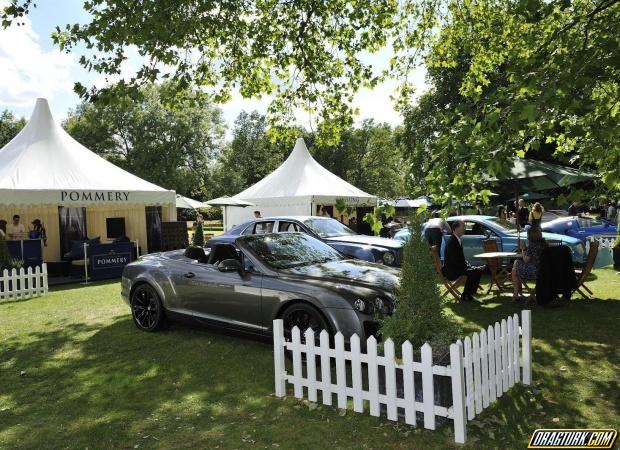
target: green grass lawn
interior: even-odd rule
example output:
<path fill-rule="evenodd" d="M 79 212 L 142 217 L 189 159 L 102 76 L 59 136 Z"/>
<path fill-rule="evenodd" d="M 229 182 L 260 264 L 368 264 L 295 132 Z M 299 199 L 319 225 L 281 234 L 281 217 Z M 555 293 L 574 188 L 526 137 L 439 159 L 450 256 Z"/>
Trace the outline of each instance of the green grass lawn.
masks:
<path fill-rule="evenodd" d="M 273 397 L 272 344 L 243 336 L 227 335 L 176 325 L 154 335 L 138 331 L 132 324 L 128 308 L 120 299 L 118 282 L 53 289 L 46 297 L 0 304 L 0 448 L 378 448 L 454 448 L 451 423 L 434 432 L 360 414 L 311 404 L 289 397 L 283 400 Z M 533 430 L 539 427 L 620 427 L 620 277 L 613 270 L 598 270 L 591 285 L 598 299 L 590 301 L 575 299 L 569 307 L 556 309 L 536 309 L 533 314 L 533 387 L 517 386 L 468 425 L 468 442 L 464 448 L 524 448 Z M 461 322 L 466 331 L 474 331 L 521 309 L 506 299 L 488 299 L 483 305 L 449 304 L 445 308 Z"/>

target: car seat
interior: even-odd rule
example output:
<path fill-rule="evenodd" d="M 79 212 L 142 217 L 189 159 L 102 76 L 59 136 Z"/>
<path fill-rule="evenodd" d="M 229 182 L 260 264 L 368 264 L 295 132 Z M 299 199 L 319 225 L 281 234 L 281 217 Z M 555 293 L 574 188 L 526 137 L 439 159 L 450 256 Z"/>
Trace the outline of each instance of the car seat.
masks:
<path fill-rule="evenodd" d="M 190 259 L 198 261 L 200 263 L 207 263 L 207 257 L 203 248 L 201 247 L 197 247 L 193 246 L 195 247 L 188 247 L 185 249 L 184 256 Z"/>
<path fill-rule="evenodd" d="M 220 262 L 227 259 L 234 259 L 239 260 L 239 256 L 236 249 L 233 245 L 229 244 L 217 244 L 213 249 L 209 257 L 209 264 L 217 265 Z"/>

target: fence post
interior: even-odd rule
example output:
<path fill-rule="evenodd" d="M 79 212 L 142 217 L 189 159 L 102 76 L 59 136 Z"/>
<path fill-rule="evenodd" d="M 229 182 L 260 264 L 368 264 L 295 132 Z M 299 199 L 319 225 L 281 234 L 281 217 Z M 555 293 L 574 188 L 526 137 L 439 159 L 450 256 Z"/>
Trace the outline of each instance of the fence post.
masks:
<path fill-rule="evenodd" d="M 302 354 L 301 347 L 301 333 L 298 327 L 294 326 L 291 331 L 292 333 L 293 370 L 294 384 L 294 394 L 296 398 L 303 398 L 303 386 L 301 382 L 303 374 L 302 372 L 301 355 Z"/>
<path fill-rule="evenodd" d="M 378 376 L 377 353 L 377 345 L 376 338 L 371 335 L 367 340 L 368 377 L 369 399 L 369 407 L 371 416 L 379 417 L 380 413 L 378 391 Z"/>
<path fill-rule="evenodd" d="M 27 295 L 28 297 L 32 297 L 38 294 L 35 289 L 33 284 L 34 278 L 33 271 L 31 266 L 30 265 L 27 269 L 26 277 L 27 289 Z"/>
<path fill-rule="evenodd" d="M 316 369 L 315 346 L 315 340 L 314 331 L 310 327 L 305 330 L 306 356 L 306 366 L 308 385 L 308 400 L 312 402 L 317 402 L 317 386 Z"/>
<path fill-rule="evenodd" d="M 531 310 L 522 310 L 522 344 L 523 348 L 522 350 L 523 382 L 524 385 L 530 385 L 532 380 L 531 361 L 532 363 L 531 346 Z"/>
<path fill-rule="evenodd" d="M 495 354 L 496 370 L 495 369 L 496 382 L 495 384 L 496 388 L 496 397 L 501 397 L 503 393 L 503 387 L 502 364 L 502 341 L 500 325 L 497 321 L 494 327 Z"/>
<path fill-rule="evenodd" d="M 409 341 L 405 341 L 402 345 L 403 371 L 404 396 L 405 404 L 405 422 L 410 425 L 416 425 L 415 398 L 414 373 L 413 362 L 413 349 L 412 345 Z"/>
<path fill-rule="evenodd" d="M 331 375 L 331 358 L 329 354 L 330 350 L 329 336 L 327 330 L 322 330 L 320 333 L 321 363 L 321 372 L 322 394 L 323 405 L 332 405 Z"/>
<path fill-rule="evenodd" d="M 480 357 L 481 361 L 482 383 L 482 404 L 483 408 L 489 407 L 489 380 L 488 357 L 488 353 L 487 334 L 485 329 L 480 329 Z"/>
<path fill-rule="evenodd" d="M 488 367 L 489 371 L 489 404 L 495 401 L 497 397 L 496 388 L 496 377 L 495 370 L 496 366 L 495 359 L 495 349 L 494 330 L 493 326 L 489 325 L 487 331 L 487 344 L 489 363 Z"/>
<path fill-rule="evenodd" d="M 284 354 L 284 341 L 283 322 L 280 318 L 273 321 L 273 333 L 274 355 L 275 388 L 275 395 L 278 397 L 285 397 L 285 377 Z"/>
<path fill-rule="evenodd" d="M 512 357 L 513 365 L 514 379 L 515 383 L 519 383 L 521 381 L 520 366 L 519 347 L 520 343 L 519 322 L 519 316 L 515 313 L 513 316 L 513 338 L 514 342 L 513 347 L 513 353 Z"/>
<path fill-rule="evenodd" d="M 467 415 L 468 420 L 473 420 L 475 416 L 474 392 L 473 381 L 472 357 L 471 340 L 468 335 L 464 340 L 464 362 L 466 386 L 466 393 Z"/>
<path fill-rule="evenodd" d="M 48 292 L 48 277 L 47 264 L 45 263 L 42 264 L 43 282 L 43 294 L 47 294 Z"/>
<path fill-rule="evenodd" d="M 475 408 L 476 414 L 480 414 L 482 411 L 482 384 L 481 375 L 480 348 L 479 337 L 478 333 L 474 332 L 472 342 L 473 365 L 474 375 L 474 394 Z"/>
<path fill-rule="evenodd" d="M 506 347 L 507 351 L 506 356 L 508 372 L 508 386 L 511 387 L 514 385 L 514 378 L 513 355 L 513 350 L 514 340 L 513 333 L 514 329 L 511 315 L 507 318 L 506 325 L 507 329 L 506 330 L 505 336 L 507 343 Z"/>
<path fill-rule="evenodd" d="M 503 393 L 507 391 L 510 387 L 509 383 L 508 374 L 508 360 L 507 323 L 505 319 L 502 319 L 501 324 L 501 336 L 502 374 L 502 383 Z"/>
<path fill-rule="evenodd" d="M 344 337 L 340 331 L 335 336 L 335 346 L 336 368 L 337 398 L 337 406 L 341 409 L 346 409 L 347 404 L 346 383 L 346 366 L 344 344 Z"/>
<path fill-rule="evenodd" d="M 390 337 L 384 342 L 384 363 L 385 371 L 387 406 L 387 416 L 388 420 L 397 421 L 396 388 L 395 357 L 394 343 Z"/>
<path fill-rule="evenodd" d="M 353 334 L 350 339 L 351 357 L 352 384 L 353 394 L 353 409 L 355 412 L 362 413 L 363 411 L 362 382 L 362 370 L 360 352 L 360 340 L 358 334 Z"/>
<path fill-rule="evenodd" d="M 422 346 L 421 351 L 422 376 L 423 398 L 424 422 L 424 428 L 433 430 L 435 429 L 434 398 L 434 392 L 432 358 L 432 349 L 428 342 Z"/>
<path fill-rule="evenodd" d="M 460 340 L 455 344 L 451 344 L 450 349 L 451 382 L 452 386 L 452 395 L 453 399 L 452 404 L 454 428 L 455 442 L 463 444 L 466 440 L 466 427 L 465 404 L 465 385 L 463 365 L 462 345 Z"/>

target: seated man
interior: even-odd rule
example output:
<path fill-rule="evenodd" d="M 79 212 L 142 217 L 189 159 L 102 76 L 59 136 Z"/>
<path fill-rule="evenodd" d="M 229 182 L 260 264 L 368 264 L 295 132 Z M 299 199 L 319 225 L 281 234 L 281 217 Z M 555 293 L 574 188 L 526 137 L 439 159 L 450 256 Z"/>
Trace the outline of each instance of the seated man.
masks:
<path fill-rule="evenodd" d="M 480 279 L 485 266 L 478 267 L 469 265 L 464 256 L 461 242 L 461 238 L 465 233 L 465 226 L 463 221 L 458 220 L 452 223 L 452 234 L 449 238 L 446 244 L 442 271 L 445 277 L 451 281 L 455 280 L 461 276 L 465 275 L 467 279 L 463 292 L 461 296 L 461 301 L 477 301 L 474 297 L 479 285 Z"/>

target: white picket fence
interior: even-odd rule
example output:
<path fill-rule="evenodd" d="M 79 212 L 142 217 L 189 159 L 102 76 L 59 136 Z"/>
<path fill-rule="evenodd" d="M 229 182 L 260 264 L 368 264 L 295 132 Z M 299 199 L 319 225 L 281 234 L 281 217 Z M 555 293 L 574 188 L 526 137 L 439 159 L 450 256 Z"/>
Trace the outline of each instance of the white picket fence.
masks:
<path fill-rule="evenodd" d="M 41 267 L 37 265 L 34 271 L 30 266 L 25 271 L 22 267 L 19 270 L 13 269 L 9 271 L 5 269 L 0 277 L 0 300 L 13 299 L 22 299 L 45 295 L 48 291 L 48 275 L 46 262 Z"/>
<path fill-rule="evenodd" d="M 274 346 L 275 394 L 279 397 L 286 396 L 286 383 L 292 384 L 295 397 L 304 399 L 304 392 L 310 402 L 316 402 L 320 390 L 323 404 L 332 406 L 332 394 L 336 395 L 338 408 L 345 409 L 351 407 L 347 399 L 352 398 L 353 411 L 363 413 L 367 402 L 370 415 L 379 417 L 381 404 L 386 405 L 388 420 L 397 421 L 399 408 L 404 408 L 405 423 L 416 426 L 416 410 L 423 413 L 425 429 L 435 429 L 435 415 L 453 420 L 456 443 L 464 443 L 466 439 L 466 423 L 474 418 L 516 383 L 531 384 L 531 311 L 523 309 L 521 326 L 519 326 L 519 316 L 515 314 L 450 346 L 450 366 L 433 365 L 432 348 L 428 343 L 421 347 L 420 361 L 414 361 L 412 345 L 407 341 L 402 346 L 402 363 L 395 360 L 395 346 L 390 338 L 383 343 L 383 355 L 377 354 L 377 340 L 372 336 L 367 339 L 365 354 L 360 349 L 360 339 L 356 334 L 350 337 L 350 350 L 345 350 L 344 337 L 339 331 L 334 338 L 335 348 L 330 347 L 329 336 L 324 329 L 319 336 L 319 346 L 315 342 L 314 332 L 309 328 L 305 333 L 305 343 L 302 343 L 299 328 L 293 327 L 291 342 L 285 339 L 282 320 L 273 320 Z M 451 377 L 452 405 L 448 407 L 435 405 L 434 375 Z M 414 372 L 420 372 L 422 381 L 422 402 L 415 400 Z M 396 369 L 403 370 L 403 397 L 397 395 Z M 292 352 L 293 374 L 287 373 L 285 365 L 285 350 Z M 379 392 L 379 365 L 385 369 L 385 395 Z M 332 360 L 335 360 L 335 384 L 332 380 Z M 306 355 L 304 369 L 302 354 Z M 321 361 L 317 368 L 317 357 Z"/>

